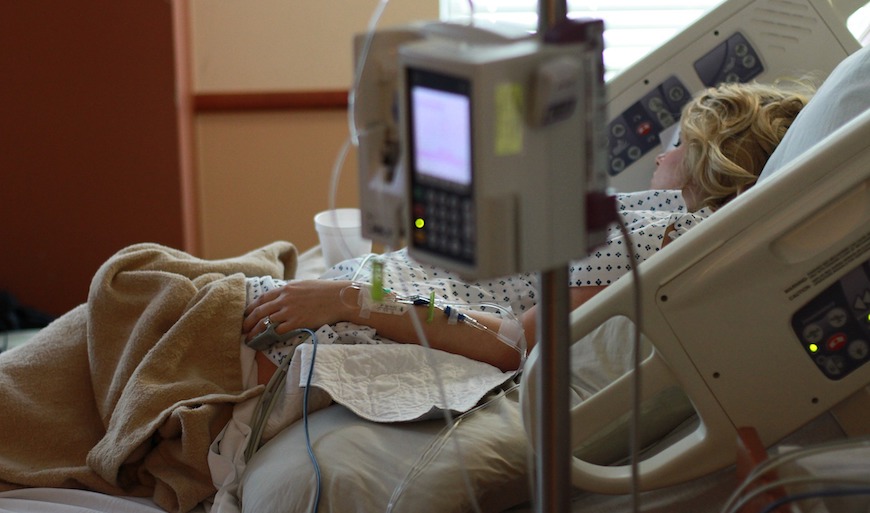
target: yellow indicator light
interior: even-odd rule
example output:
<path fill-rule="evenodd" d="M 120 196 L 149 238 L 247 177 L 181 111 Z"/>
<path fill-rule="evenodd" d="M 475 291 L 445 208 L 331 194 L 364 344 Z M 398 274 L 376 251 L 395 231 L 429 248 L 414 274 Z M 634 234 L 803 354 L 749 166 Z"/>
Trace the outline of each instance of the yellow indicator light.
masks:
<path fill-rule="evenodd" d="M 417 218 L 414 223 L 416 228 L 420 229 L 423 228 L 423 227 L 425 223 L 423 219 L 421 218 Z"/>
<path fill-rule="evenodd" d="M 819 348 L 817 344 L 810 344 L 809 347 L 810 352 L 815 353 L 819 350 Z"/>

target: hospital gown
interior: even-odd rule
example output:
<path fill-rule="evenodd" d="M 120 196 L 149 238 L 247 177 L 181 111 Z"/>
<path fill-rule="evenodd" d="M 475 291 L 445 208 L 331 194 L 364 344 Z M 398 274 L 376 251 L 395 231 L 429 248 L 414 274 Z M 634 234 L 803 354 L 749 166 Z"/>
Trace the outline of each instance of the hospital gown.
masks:
<path fill-rule="evenodd" d="M 626 225 L 631 240 L 626 240 L 615 223 L 608 230 L 606 243 L 581 260 L 569 264 L 569 286 L 609 285 L 630 270 L 628 251 L 632 251 L 638 264 L 650 257 L 662 247 L 666 236 L 675 239 L 710 215 L 706 208 L 691 214 L 687 211 L 679 191 L 656 190 L 621 194 L 616 196 L 620 221 Z M 537 303 L 538 275 L 534 273 L 522 274 L 472 283 L 461 280 L 457 275 L 434 266 L 419 263 L 409 258 L 407 250 L 403 249 L 380 256 L 384 264 L 383 285 L 399 295 L 420 295 L 428 298 L 432 292 L 440 301 L 499 315 L 513 315 L 517 317 Z M 373 329 L 345 322 L 330 326 L 323 326 L 316 333 L 318 341 L 375 344 L 390 342 L 379 337 Z M 321 279 L 352 280 L 363 283 L 371 283 L 371 257 L 361 257 L 339 263 L 324 274 Z M 268 277 L 247 279 L 247 298 L 249 303 L 264 293 L 285 283 Z M 269 359 L 279 366 L 295 349 L 302 338 L 295 338 L 265 350 Z M 665 235 L 669 226 L 673 226 L 673 230 Z"/>

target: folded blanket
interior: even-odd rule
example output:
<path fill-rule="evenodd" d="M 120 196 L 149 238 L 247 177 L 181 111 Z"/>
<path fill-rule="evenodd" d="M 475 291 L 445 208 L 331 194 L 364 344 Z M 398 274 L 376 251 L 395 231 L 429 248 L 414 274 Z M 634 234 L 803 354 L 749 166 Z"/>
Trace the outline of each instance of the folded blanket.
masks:
<path fill-rule="evenodd" d="M 215 492 L 207 463 L 208 444 L 230 418 L 234 404 L 261 393 L 262 387 L 244 391 L 239 356 L 239 340 L 245 301 L 244 276 L 271 276 L 288 280 L 295 273 L 297 252 L 289 242 L 277 242 L 233 259 L 207 261 L 155 244 L 134 245 L 117 253 L 100 268 L 91 284 L 88 302 L 66 313 L 24 345 L 0 355 L 0 437 L 0 490 L 24 487 L 62 487 L 85 488 L 109 494 L 149 496 L 168 511 L 188 511 Z"/>

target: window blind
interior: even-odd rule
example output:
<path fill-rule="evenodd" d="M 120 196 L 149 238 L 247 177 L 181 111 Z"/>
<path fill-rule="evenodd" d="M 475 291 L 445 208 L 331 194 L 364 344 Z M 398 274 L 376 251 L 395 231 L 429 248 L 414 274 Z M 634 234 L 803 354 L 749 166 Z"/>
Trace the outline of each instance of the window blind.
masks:
<path fill-rule="evenodd" d="M 607 78 L 614 76 L 666 41 L 724 0 L 568 0 L 569 18 L 594 18 L 603 20 L 605 25 L 604 39 L 605 43 L 604 58 Z M 531 31 L 536 30 L 538 6 L 537 0 L 441 0 L 441 21 L 468 22 L 471 18 L 487 22 L 512 24 Z"/>

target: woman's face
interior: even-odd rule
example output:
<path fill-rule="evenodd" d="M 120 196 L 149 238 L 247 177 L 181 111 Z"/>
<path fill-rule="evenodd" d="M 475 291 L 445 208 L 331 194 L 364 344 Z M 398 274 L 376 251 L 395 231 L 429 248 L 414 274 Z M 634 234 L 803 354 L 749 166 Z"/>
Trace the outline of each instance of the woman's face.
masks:
<path fill-rule="evenodd" d="M 685 184 L 685 179 L 683 173 L 683 161 L 685 154 L 685 145 L 678 143 L 677 145 L 669 147 L 666 151 L 658 155 L 655 160 L 656 164 L 656 168 L 651 181 L 651 188 L 668 190 L 673 189 L 682 189 Z"/>
<path fill-rule="evenodd" d="M 695 185 L 689 182 L 684 175 L 683 166 L 685 155 L 685 146 L 681 141 L 656 157 L 656 169 L 651 181 L 651 188 L 669 190 L 680 189 L 687 208 L 690 212 L 698 211 L 702 206 L 700 193 Z"/>

